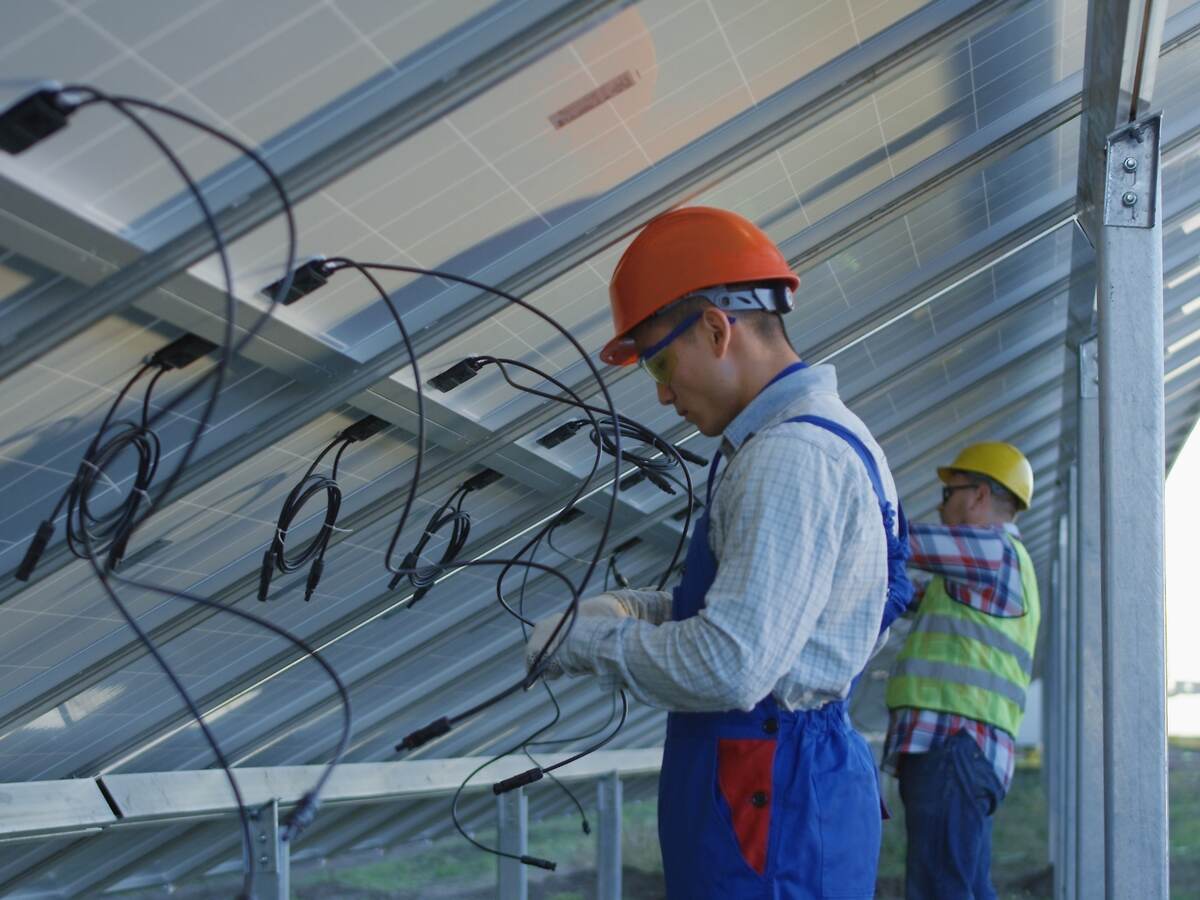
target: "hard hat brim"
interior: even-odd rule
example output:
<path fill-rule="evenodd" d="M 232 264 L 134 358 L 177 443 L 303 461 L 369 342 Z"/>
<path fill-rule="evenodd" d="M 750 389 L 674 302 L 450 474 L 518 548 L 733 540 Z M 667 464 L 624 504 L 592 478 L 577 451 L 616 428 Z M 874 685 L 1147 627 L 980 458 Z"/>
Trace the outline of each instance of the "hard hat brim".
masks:
<path fill-rule="evenodd" d="M 629 366 L 637 363 L 638 354 L 635 342 L 629 336 L 618 336 L 610 340 L 601 350 L 599 354 L 601 360 L 608 365 L 617 366 Z"/>

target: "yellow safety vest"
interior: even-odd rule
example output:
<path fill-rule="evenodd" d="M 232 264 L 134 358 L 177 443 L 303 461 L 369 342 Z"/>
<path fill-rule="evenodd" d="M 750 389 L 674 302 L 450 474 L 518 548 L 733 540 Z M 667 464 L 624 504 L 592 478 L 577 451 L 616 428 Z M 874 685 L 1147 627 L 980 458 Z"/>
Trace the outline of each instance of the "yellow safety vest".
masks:
<path fill-rule="evenodd" d="M 1009 536 L 1018 558 L 1025 612 L 1022 616 L 1007 618 L 987 615 L 950 598 L 941 575 L 933 578 L 922 598 L 915 623 L 898 658 L 887 688 L 886 701 L 888 708 L 915 708 L 952 713 L 989 723 L 1016 735 L 1023 715 L 1040 618 L 1040 602 L 1032 561 L 1021 542 Z"/>

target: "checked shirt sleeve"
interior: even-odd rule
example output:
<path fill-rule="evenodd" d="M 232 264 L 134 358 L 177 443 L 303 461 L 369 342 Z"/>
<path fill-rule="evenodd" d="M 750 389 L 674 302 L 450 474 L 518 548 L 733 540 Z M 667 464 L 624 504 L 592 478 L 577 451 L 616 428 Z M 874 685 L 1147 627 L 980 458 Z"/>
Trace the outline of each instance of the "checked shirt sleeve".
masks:
<path fill-rule="evenodd" d="M 768 431 L 743 447 L 721 483 L 718 497 L 724 542 L 715 549 L 721 566 L 706 596 L 706 606 L 696 617 L 654 625 L 636 618 L 579 619 L 557 654 L 566 674 L 606 674 L 647 704 L 678 711 L 712 711 L 753 708 L 797 662 L 828 600 L 837 565 L 847 539 L 857 547 L 880 537 L 877 504 L 856 458 L 848 451 L 836 459 L 804 439 Z M 837 634 L 844 657 L 866 660 L 876 637 L 882 597 L 863 609 L 862 628 L 846 624 L 846 635 Z"/>
<path fill-rule="evenodd" d="M 943 577 L 948 595 L 956 601 L 986 614 L 998 617 L 1019 617 L 1025 613 L 1023 590 L 1017 556 L 1010 539 L 1002 528 L 938 525 L 926 523 L 914 523 L 910 527 L 911 566 Z"/>

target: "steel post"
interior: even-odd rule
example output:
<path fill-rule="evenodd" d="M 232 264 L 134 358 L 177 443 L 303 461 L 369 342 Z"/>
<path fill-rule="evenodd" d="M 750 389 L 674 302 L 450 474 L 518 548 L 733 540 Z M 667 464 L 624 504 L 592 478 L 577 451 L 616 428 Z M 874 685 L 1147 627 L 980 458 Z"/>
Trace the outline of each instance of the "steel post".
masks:
<path fill-rule="evenodd" d="M 622 863 L 621 840 L 622 812 L 622 785 L 619 773 L 614 772 L 599 779 L 597 785 L 598 824 L 596 860 L 597 878 L 597 900 L 620 900 L 622 893 Z"/>
<path fill-rule="evenodd" d="M 1091 338 L 1078 347 L 1077 460 L 1075 470 L 1075 490 L 1072 504 L 1075 572 L 1074 593 L 1078 616 L 1075 650 L 1078 693 L 1075 727 L 1078 735 L 1074 765 L 1077 781 L 1075 818 L 1076 828 L 1076 896 L 1080 898 L 1102 897 L 1105 893 L 1105 850 L 1103 696 L 1103 639 L 1100 564 L 1099 380 L 1097 339 Z"/>
<path fill-rule="evenodd" d="M 519 857 L 527 854 L 528 834 L 528 799 L 522 787 L 497 797 L 497 824 L 498 848 L 504 853 Z M 527 900 L 528 894 L 527 870 L 524 864 L 510 857 L 499 857 L 497 872 L 497 900 Z"/>
<path fill-rule="evenodd" d="M 1106 139 L 1106 167 L 1103 198 L 1097 198 L 1100 446 L 1101 594 L 1103 609 L 1103 668 L 1106 896 L 1164 898 L 1168 895 L 1165 666 L 1163 587 L 1164 469 L 1165 447 L 1163 361 L 1161 184 L 1159 176 L 1161 115 L 1151 115 L 1118 129 Z"/>

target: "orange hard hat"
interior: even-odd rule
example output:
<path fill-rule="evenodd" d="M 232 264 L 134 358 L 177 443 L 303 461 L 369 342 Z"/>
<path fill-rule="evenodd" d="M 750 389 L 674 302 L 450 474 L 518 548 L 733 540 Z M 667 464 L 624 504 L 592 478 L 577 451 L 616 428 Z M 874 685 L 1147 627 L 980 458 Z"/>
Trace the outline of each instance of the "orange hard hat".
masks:
<path fill-rule="evenodd" d="M 718 285 L 765 281 L 783 281 L 794 292 L 801 283 L 771 239 L 751 221 L 727 210 L 696 206 L 667 211 L 651 220 L 624 252 L 613 273 L 609 288 L 615 335 L 600 352 L 601 360 L 612 365 L 630 365 L 637 361 L 636 351 L 628 337 L 630 331 L 655 313 L 689 293 Z"/>

